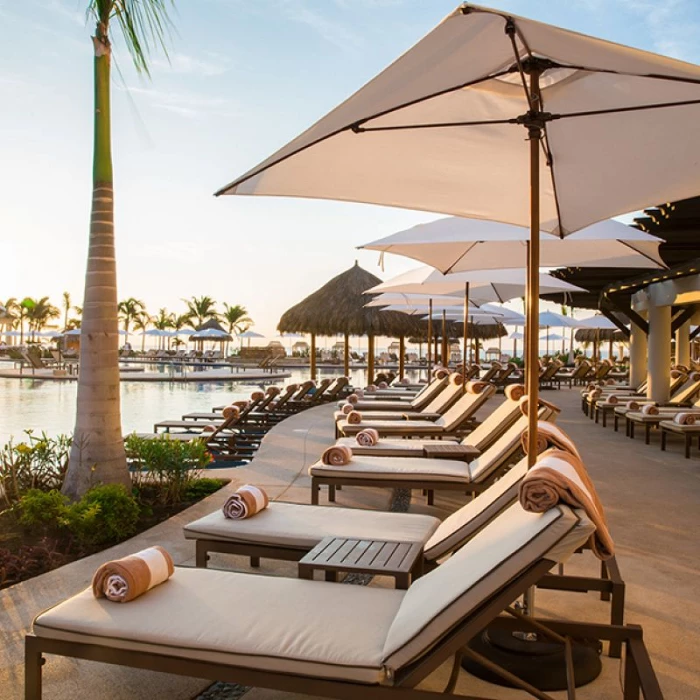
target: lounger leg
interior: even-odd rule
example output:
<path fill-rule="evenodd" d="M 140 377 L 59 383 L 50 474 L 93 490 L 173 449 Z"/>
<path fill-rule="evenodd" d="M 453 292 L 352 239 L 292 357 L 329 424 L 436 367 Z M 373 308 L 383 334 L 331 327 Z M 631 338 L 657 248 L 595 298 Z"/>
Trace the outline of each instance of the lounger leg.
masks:
<path fill-rule="evenodd" d="M 434 491 L 432 490 L 428 490 L 427 493 L 427 505 L 431 506 L 434 505 Z"/>
<path fill-rule="evenodd" d="M 635 425 L 633 421 L 628 420 L 629 431 L 628 432 L 630 438 L 634 440 Z"/>
<path fill-rule="evenodd" d="M 614 416 L 614 431 L 617 432 L 618 432 L 619 422 L 619 417 L 617 413 L 615 413 Z"/>
<path fill-rule="evenodd" d="M 607 427 L 607 410 L 604 408 L 602 412 L 602 425 L 604 428 Z"/>
<path fill-rule="evenodd" d="M 690 433 L 686 433 L 685 438 L 685 458 L 688 459 L 690 458 L 690 454 L 692 437 Z"/>
<path fill-rule="evenodd" d="M 608 568 L 605 561 L 601 561 L 601 567 L 600 565 L 601 574 L 600 572 L 601 579 L 609 580 L 610 576 L 609 575 Z M 610 593 L 606 591 L 601 591 L 600 596 L 600 601 L 610 601 Z"/>
<path fill-rule="evenodd" d="M 645 444 L 648 445 L 650 444 L 650 436 L 651 424 L 647 422 L 646 424 L 645 422 Z"/>
<path fill-rule="evenodd" d="M 328 489 L 328 498 L 329 502 L 335 502 L 336 490 L 336 489 L 335 485 L 331 484 L 329 484 Z"/>
<path fill-rule="evenodd" d="M 625 660 L 624 683 L 624 700 L 638 700 L 640 692 L 640 684 L 633 656 L 630 652 L 629 647 L 629 642 L 627 642 L 627 651 Z"/>
<path fill-rule="evenodd" d="M 206 568 L 209 557 L 206 542 L 199 540 L 196 543 L 196 568 Z"/>
<path fill-rule="evenodd" d="M 42 667 L 45 661 L 38 647 L 36 638 L 31 636 L 25 637 L 25 700 L 41 700 L 42 694 Z"/>
<path fill-rule="evenodd" d="M 594 412 L 594 421 L 597 425 L 599 421 L 600 408 L 596 405 Z"/>
<path fill-rule="evenodd" d="M 316 479 L 312 477 L 311 490 L 311 501 L 312 505 L 319 505 L 319 492 L 320 488 L 318 483 Z"/>
<path fill-rule="evenodd" d="M 665 451 L 666 450 L 666 446 L 667 434 L 665 430 L 661 429 L 661 451 Z"/>
<path fill-rule="evenodd" d="M 259 568 L 260 566 L 260 557 L 256 556 L 251 556 L 250 559 L 250 566 L 253 568 Z"/>

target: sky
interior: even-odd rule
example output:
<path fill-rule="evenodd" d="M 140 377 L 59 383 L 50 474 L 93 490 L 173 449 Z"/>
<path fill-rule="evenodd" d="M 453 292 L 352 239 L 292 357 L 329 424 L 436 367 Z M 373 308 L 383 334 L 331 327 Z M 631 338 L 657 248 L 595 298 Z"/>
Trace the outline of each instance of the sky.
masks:
<path fill-rule="evenodd" d="M 387 255 L 383 271 L 378 265 L 378 253 L 355 250 L 358 245 L 432 219 L 437 215 L 356 204 L 257 197 L 213 197 L 214 191 L 258 163 L 345 99 L 424 35 L 459 4 L 454 0 L 176 0 L 168 59 L 157 50 L 151 57 L 151 80 L 138 77 L 121 42 L 115 39 L 112 104 L 115 207 L 119 298 L 135 297 L 145 301 L 151 314 L 163 307 L 181 314 L 184 298 L 208 294 L 220 304 L 244 304 L 260 332 L 272 337 L 281 313 L 355 262 L 384 279 L 416 266 L 414 261 Z M 48 295 L 57 306 L 66 290 L 79 305 L 83 291 L 91 192 L 92 130 L 92 45 L 84 11 L 88 0 L 0 0 L 0 298 Z M 501 0 L 496 7 L 595 36 L 700 63 L 700 4 L 694 0 Z"/>

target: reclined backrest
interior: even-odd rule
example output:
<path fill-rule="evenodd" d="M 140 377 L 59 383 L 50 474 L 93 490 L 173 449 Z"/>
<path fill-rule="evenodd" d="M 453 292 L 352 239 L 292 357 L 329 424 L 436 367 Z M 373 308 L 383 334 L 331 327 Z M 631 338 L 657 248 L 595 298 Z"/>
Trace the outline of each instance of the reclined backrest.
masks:
<path fill-rule="evenodd" d="M 439 395 L 446 386 L 449 380 L 446 376 L 442 378 L 435 378 L 415 395 L 410 403 L 412 408 L 417 410 L 421 410 L 427 406 L 435 397 Z"/>
<path fill-rule="evenodd" d="M 514 579 L 543 559 L 555 562 L 563 561 L 587 540 L 594 527 L 581 511 L 575 512 L 565 506 L 557 506 L 542 514 L 528 513 L 516 502 L 486 527 L 448 560 L 428 574 L 418 579 L 407 591 L 389 630 L 383 652 L 383 664 L 392 672 L 407 665 L 427 652 L 458 624 L 468 619 L 470 615 Z"/>
<path fill-rule="evenodd" d="M 462 444 L 472 446 L 482 450 L 491 444 L 511 425 L 522 415 L 519 402 L 506 398 L 504 402 L 497 408 L 489 414 L 487 418 L 468 435 L 462 440 Z"/>
<path fill-rule="evenodd" d="M 463 387 L 450 382 L 443 390 L 439 392 L 431 402 L 426 406 L 424 410 L 429 413 L 444 413 L 463 395 L 464 391 Z"/>
<path fill-rule="evenodd" d="M 474 415 L 479 408 L 495 393 L 496 389 L 494 385 L 489 384 L 478 394 L 474 394 L 468 391 L 446 412 L 445 412 L 440 420 L 440 424 L 444 427 L 446 432 L 449 432 L 456 429 L 468 418 Z"/>

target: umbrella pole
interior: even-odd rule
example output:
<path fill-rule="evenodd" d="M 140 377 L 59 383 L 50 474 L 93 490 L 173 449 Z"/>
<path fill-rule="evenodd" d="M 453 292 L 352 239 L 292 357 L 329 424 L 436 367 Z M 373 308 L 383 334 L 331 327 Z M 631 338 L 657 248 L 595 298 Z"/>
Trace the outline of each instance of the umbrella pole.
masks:
<path fill-rule="evenodd" d="M 350 359 L 349 342 L 349 334 L 345 332 L 344 338 L 345 342 L 344 351 L 344 373 L 346 377 L 350 376 L 349 368 L 350 362 L 349 357 Z"/>
<path fill-rule="evenodd" d="M 403 379 L 405 372 L 405 339 L 404 335 L 399 335 L 399 379 Z"/>
<path fill-rule="evenodd" d="M 313 382 L 316 378 L 316 338 L 315 333 L 311 333 L 310 358 L 310 377 Z"/>
<path fill-rule="evenodd" d="M 428 330 L 427 331 L 428 338 L 427 347 L 428 375 L 428 380 L 429 382 L 432 372 L 432 320 L 433 304 L 432 297 L 429 301 Z"/>
<path fill-rule="evenodd" d="M 526 321 L 527 325 L 527 355 L 528 435 L 528 468 L 533 466 L 537 457 L 537 434 L 539 379 L 537 370 L 538 366 L 539 269 L 540 251 L 539 231 L 540 227 L 539 151 L 542 132 L 541 126 L 531 123 L 528 128 L 528 134 L 530 146 L 530 237 L 529 248 Z M 531 75 L 531 92 L 539 107 L 539 95 L 538 74 L 535 70 Z"/>
<path fill-rule="evenodd" d="M 441 359 L 443 367 L 448 367 L 449 362 L 448 355 L 448 342 L 446 328 L 446 311 L 443 307 L 442 314 L 442 334 Z"/>
<path fill-rule="evenodd" d="M 373 334 L 369 332 L 368 337 L 368 366 L 367 370 L 368 374 L 367 379 L 367 384 L 374 384 L 374 366 L 375 344 L 375 339 Z"/>
<path fill-rule="evenodd" d="M 469 282 L 465 282 L 464 310 L 463 317 L 463 335 L 462 344 L 463 348 L 462 353 L 462 368 L 463 376 L 467 377 L 467 357 L 468 335 L 468 322 L 469 290 Z M 466 382 L 462 382 L 463 392 L 466 392 Z"/>

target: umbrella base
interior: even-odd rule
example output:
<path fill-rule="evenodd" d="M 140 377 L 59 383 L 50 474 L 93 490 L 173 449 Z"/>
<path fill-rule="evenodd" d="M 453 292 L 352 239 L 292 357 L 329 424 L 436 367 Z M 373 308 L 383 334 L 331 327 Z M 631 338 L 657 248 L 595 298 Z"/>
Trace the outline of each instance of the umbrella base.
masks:
<path fill-rule="evenodd" d="M 567 689 L 565 654 L 563 645 L 539 639 L 532 641 L 519 638 L 509 631 L 505 630 L 487 628 L 482 634 L 472 640 L 468 646 L 491 661 L 542 691 L 553 691 Z M 603 669 L 600 657 L 602 647 L 599 640 L 576 640 L 572 645 L 575 685 L 579 687 L 587 684 L 596 679 Z M 470 659 L 465 657 L 462 661 L 462 666 L 465 670 L 483 680 L 502 686 L 515 687 L 509 682 Z"/>

